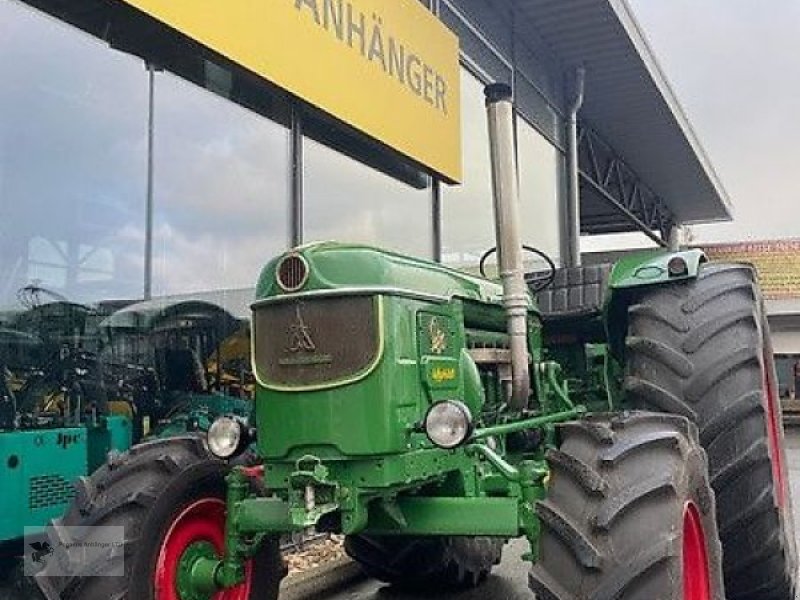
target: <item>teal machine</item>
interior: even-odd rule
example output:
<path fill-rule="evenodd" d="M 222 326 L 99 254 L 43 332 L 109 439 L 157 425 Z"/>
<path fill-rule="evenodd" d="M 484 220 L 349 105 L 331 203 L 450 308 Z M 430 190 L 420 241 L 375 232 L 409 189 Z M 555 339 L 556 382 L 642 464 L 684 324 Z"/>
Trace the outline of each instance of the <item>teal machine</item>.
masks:
<path fill-rule="evenodd" d="M 44 529 L 51 519 L 62 514 L 75 495 L 74 481 L 92 472 L 107 460 L 108 454 L 127 450 L 133 441 L 129 418 L 110 414 L 97 353 L 99 346 L 96 326 L 102 317 L 95 309 L 58 299 L 48 303 L 30 302 L 27 309 L 5 323 L 0 332 L 0 488 L 3 492 L 0 502 L 0 571 L 19 553 L 23 537 Z"/>
<path fill-rule="evenodd" d="M 17 553 L 13 548 L 23 536 L 44 528 L 52 519 L 61 515 L 75 496 L 74 481 L 92 472 L 105 462 L 109 452 L 126 450 L 131 444 L 131 428 L 128 418 L 117 416 L 105 416 L 92 423 L 37 428 L 26 430 L 0 430 L 0 485 L 4 491 L 0 503 L 0 543 L 9 546 L 4 554 L 12 556 Z"/>

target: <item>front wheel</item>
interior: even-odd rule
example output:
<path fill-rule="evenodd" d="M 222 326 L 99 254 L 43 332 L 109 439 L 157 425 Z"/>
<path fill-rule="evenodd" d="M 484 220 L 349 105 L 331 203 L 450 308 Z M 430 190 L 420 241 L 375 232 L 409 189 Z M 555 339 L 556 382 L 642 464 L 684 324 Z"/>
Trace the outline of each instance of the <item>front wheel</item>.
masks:
<path fill-rule="evenodd" d="M 202 548 L 221 557 L 224 547 L 225 519 L 226 509 L 224 500 L 226 465 L 212 457 L 200 437 L 187 436 L 150 442 L 138 446 L 79 483 L 77 497 L 69 511 L 48 530 L 51 546 L 62 547 L 80 541 L 83 546 L 92 542 L 92 536 L 101 534 L 100 527 L 120 526 L 124 528 L 124 547 L 98 565 L 80 565 L 80 572 L 67 577 L 60 572 L 58 564 L 48 565 L 35 579 L 48 600 L 107 600 L 111 598 L 127 598 L 139 600 L 181 600 L 180 567 L 183 554 Z M 281 558 L 277 538 L 268 538 L 246 567 L 247 577 L 243 585 L 215 593 L 210 600 L 275 600 L 278 595 L 278 586 L 286 571 Z M 65 539 L 74 526 L 86 527 L 87 537 L 81 540 Z"/>
<path fill-rule="evenodd" d="M 551 474 L 547 498 L 537 504 L 536 510 L 542 525 L 538 560 L 530 573 L 530 585 L 539 600 L 589 599 L 594 600 L 720 600 L 724 599 L 720 547 L 715 518 L 714 497 L 708 482 L 706 456 L 699 443 L 696 428 L 684 418 L 650 413 L 635 413 L 612 416 L 598 415 L 559 427 L 560 447 L 547 453 Z"/>

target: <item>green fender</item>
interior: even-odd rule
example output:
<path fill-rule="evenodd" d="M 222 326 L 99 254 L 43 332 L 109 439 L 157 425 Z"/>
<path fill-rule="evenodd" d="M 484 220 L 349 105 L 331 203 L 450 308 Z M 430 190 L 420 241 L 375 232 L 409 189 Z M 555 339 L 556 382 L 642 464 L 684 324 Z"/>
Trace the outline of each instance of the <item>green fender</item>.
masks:
<path fill-rule="evenodd" d="M 695 279 L 699 273 L 700 265 L 708 260 L 705 255 L 699 248 L 675 252 L 657 251 L 629 256 L 618 261 L 613 267 L 610 280 L 610 286 L 613 291 L 636 287 L 663 284 L 678 281 Z M 682 258 L 686 265 L 686 269 L 681 275 L 670 275 L 668 267 L 669 262 L 676 258 Z"/>
<path fill-rule="evenodd" d="M 704 252 L 698 249 L 671 252 L 663 250 L 635 254 L 619 260 L 613 267 L 609 282 L 610 292 L 605 309 L 605 326 L 608 340 L 612 354 L 624 365 L 624 343 L 627 330 L 627 310 L 632 301 L 631 291 L 647 286 L 675 285 L 676 283 L 692 281 L 697 278 L 702 264 L 708 260 Z M 679 274 L 670 274 L 668 265 L 674 258 L 682 258 L 685 263 L 685 270 Z"/>

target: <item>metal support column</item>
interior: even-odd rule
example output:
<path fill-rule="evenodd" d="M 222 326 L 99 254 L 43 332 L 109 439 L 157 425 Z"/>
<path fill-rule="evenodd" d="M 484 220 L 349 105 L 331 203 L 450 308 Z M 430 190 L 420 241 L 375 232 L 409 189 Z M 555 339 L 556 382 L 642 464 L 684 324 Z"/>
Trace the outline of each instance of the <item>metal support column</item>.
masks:
<path fill-rule="evenodd" d="M 154 131 L 155 69 L 154 65 L 148 63 L 146 67 L 148 72 L 148 117 L 147 140 L 147 159 L 145 225 L 144 272 L 143 296 L 146 301 L 152 298 L 153 263 L 154 192 Z"/>
<path fill-rule="evenodd" d="M 438 262 L 442 262 L 442 207 L 441 203 L 442 197 L 442 183 L 435 177 L 432 182 L 432 222 L 433 244 L 432 252 L 434 261 Z"/>
<path fill-rule="evenodd" d="M 567 222 L 566 231 L 567 235 L 566 252 L 564 258 L 565 266 L 570 267 L 580 266 L 581 262 L 580 244 L 581 228 L 580 201 L 579 159 L 578 150 L 578 114 L 583 104 L 584 96 L 585 70 L 582 66 L 576 69 L 573 92 L 573 99 L 571 103 L 567 120 L 567 167 L 568 201 L 566 214 Z"/>

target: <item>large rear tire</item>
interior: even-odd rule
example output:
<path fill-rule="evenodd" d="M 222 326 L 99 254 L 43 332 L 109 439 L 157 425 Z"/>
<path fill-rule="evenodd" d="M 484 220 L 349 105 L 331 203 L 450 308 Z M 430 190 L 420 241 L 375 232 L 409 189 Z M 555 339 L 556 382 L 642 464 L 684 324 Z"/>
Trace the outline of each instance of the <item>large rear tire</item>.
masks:
<path fill-rule="evenodd" d="M 626 344 L 626 393 L 634 407 L 683 415 L 698 424 L 701 442 L 708 455 L 711 482 L 716 494 L 718 520 L 723 550 L 726 591 L 729 600 L 783 600 L 795 598 L 798 566 L 780 407 L 769 331 L 753 269 L 747 265 L 704 264 L 696 281 L 642 291 L 629 310 L 629 334 Z"/>
<path fill-rule="evenodd" d="M 475 587 L 486 579 L 495 564 L 499 564 L 505 539 L 482 537 L 434 537 L 372 536 L 356 535 L 345 538 L 345 549 L 350 557 L 359 563 L 367 574 L 374 578 L 399 587 L 412 588 L 434 587 L 459 588 Z"/>
<path fill-rule="evenodd" d="M 198 542 L 211 543 L 219 556 L 224 546 L 225 482 L 228 466 L 212 457 L 201 437 L 188 436 L 149 442 L 135 447 L 89 477 L 80 479 L 76 500 L 64 517 L 55 521 L 48 531 L 51 545 L 58 548 L 71 543 L 91 544 L 95 529 L 87 529 L 88 537 L 80 540 L 64 539 L 68 526 L 122 526 L 125 533 L 123 550 L 95 565 L 81 565 L 81 575 L 63 576 L 59 571 L 60 564 L 50 564 L 36 576 L 37 584 L 49 600 L 103 600 L 127 598 L 138 600 L 177 600 L 178 561 L 188 546 Z M 286 571 L 281 558 L 277 538 L 268 538 L 247 567 L 247 581 L 239 587 L 217 593 L 213 600 L 275 600 L 278 595 L 278 586 Z M 102 575 L 117 566 L 121 559 L 122 576 Z"/>
<path fill-rule="evenodd" d="M 647 412 L 617 415 L 595 415 L 559 426 L 560 449 L 549 451 L 547 457 L 551 472 L 547 498 L 537 504 L 536 510 L 542 525 L 538 561 L 532 568 L 529 581 L 539 600 L 723 600 L 721 553 L 714 516 L 714 499 L 707 478 L 706 457 L 698 441 L 696 428 L 684 418 Z"/>

